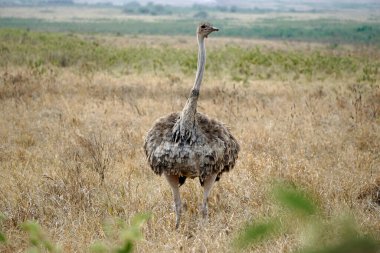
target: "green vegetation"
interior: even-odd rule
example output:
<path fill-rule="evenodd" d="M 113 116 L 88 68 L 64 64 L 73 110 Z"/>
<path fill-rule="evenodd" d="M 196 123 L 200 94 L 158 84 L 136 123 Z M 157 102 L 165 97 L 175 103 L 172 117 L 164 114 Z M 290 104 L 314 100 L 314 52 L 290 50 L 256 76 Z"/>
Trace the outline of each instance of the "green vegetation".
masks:
<path fill-rule="evenodd" d="M 7 242 L 6 241 L 6 238 L 4 232 L 3 234 L 2 229 L 1 229 L 0 229 L 0 244 L 3 243 Z M 1 228 L 2 223 L 2 222 L 4 219 L 4 217 L 0 211 L 0 228 Z"/>
<path fill-rule="evenodd" d="M 106 253 L 110 252 L 123 253 L 128 253 L 132 252 L 135 248 L 135 243 L 141 240 L 143 236 L 141 232 L 141 228 L 144 223 L 151 217 L 147 214 L 136 214 L 132 219 L 131 224 L 129 227 L 123 220 L 119 219 L 113 224 L 107 224 L 109 227 L 105 229 L 108 231 L 108 236 L 112 238 L 115 234 L 119 237 L 120 245 L 115 247 L 114 245 L 110 246 L 107 242 L 98 242 L 93 244 L 90 248 L 91 252 L 98 253 Z"/>
<path fill-rule="evenodd" d="M 303 41 L 327 42 L 336 43 L 362 43 L 373 44 L 380 43 L 380 27 L 378 24 L 362 23 L 351 21 L 344 21 L 324 19 L 308 20 L 297 20 L 285 18 L 275 18 L 273 19 L 263 19 L 251 26 L 244 27 L 241 29 L 229 29 L 226 31 L 229 36 L 245 37 L 251 37 L 271 39 L 302 40 Z"/>
<path fill-rule="evenodd" d="M 120 68 L 125 71 L 139 72 L 171 73 L 174 68 L 186 75 L 192 75 L 196 66 L 196 55 L 195 50 L 185 49 L 172 49 L 168 50 L 165 46 L 154 48 L 146 46 L 130 46 L 126 48 L 116 48 L 103 46 L 95 39 L 84 39 L 71 34 L 62 34 L 31 32 L 22 30 L 1 29 L 0 34 L 0 55 L 3 60 L 0 64 L 4 66 L 10 64 L 22 66 L 26 65 L 42 71 L 49 65 L 60 67 L 77 67 L 80 71 L 97 70 L 106 70 L 111 71 Z M 293 79 L 306 78 L 310 80 L 322 80 L 328 78 L 339 78 L 343 75 L 355 77 L 359 82 L 373 83 L 379 78 L 380 61 L 376 57 L 372 58 L 347 55 L 334 55 L 327 51 L 314 51 L 309 53 L 298 51 L 268 50 L 257 48 L 244 49 L 238 46 L 227 46 L 214 51 L 210 50 L 207 67 L 210 74 L 217 75 L 228 73 L 232 80 L 245 82 L 249 79 Z"/>
<path fill-rule="evenodd" d="M 129 253 L 133 251 L 137 242 L 142 238 L 141 228 L 144 223 L 149 219 L 150 215 L 146 214 L 136 214 L 131 220 L 130 227 L 123 220 L 119 219 L 113 223 L 108 224 L 106 230 L 110 239 L 114 239 L 111 237 L 118 237 L 119 244 L 115 246 L 107 242 L 96 242 L 90 246 L 90 251 L 96 253 L 110 252 L 121 253 Z M 27 252 L 33 253 L 42 252 L 47 252 L 56 253 L 63 251 L 48 239 L 41 227 L 37 222 L 31 221 L 26 221 L 20 226 L 29 236 L 29 242 L 30 246 Z M 5 236 L 0 233 L 0 243 L 5 242 Z"/>
<path fill-rule="evenodd" d="M 242 249 L 272 240 L 276 237 L 294 235 L 303 245 L 295 252 L 302 253 L 339 253 L 358 252 L 375 253 L 380 251 L 380 242 L 370 235 L 362 235 L 352 219 L 342 216 L 331 218 L 323 217 L 323 212 L 319 208 L 316 201 L 311 195 L 300 188 L 288 183 L 278 185 L 273 192 L 274 200 L 279 205 L 280 214 L 273 217 L 266 218 L 262 218 L 248 225 L 241 232 L 235 241 L 235 247 Z"/>
<path fill-rule="evenodd" d="M 294 252 L 303 253 L 337 253 L 358 252 L 375 253 L 380 250 L 380 242 L 369 234 L 362 235 L 359 229 L 352 219 L 343 216 L 326 218 L 316 201 L 311 194 L 293 184 L 281 183 L 274 187 L 272 196 L 274 200 L 278 205 L 279 214 L 272 217 L 262 217 L 247 225 L 239 234 L 234 242 L 234 246 L 239 249 L 243 249 L 267 242 L 281 236 L 288 235 L 292 235 L 302 242 L 302 246 Z M 107 240 L 95 242 L 89 248 L 90 252 L 97 253 L 111 252 L 120 253 L 130 253 L 134 251 L 136 243 L 143 237 L 141 230 L 142 226 L 151 216 L 147 214 L 137 214 L 131 220 L 130 226 L 120 219 L 117 219 L 107 223 L 104 229 L 106 233 Z M 26 221 L 20 226 L 29 236 L 29 242 L 30 246 L 27 252 L 61 252 L 62 250 L 49 240 L 38 223 L 31 221 Z M 5 236 L 1 233 L 0 242 L 5 242 Z M 118 241 L 116 246 L 111 242 Z"/>
<path fill-rule="evenodd" d="M 323 217 L 323 213 L 316 201 L 311 194 L 293 184 L 281 183 L 274 187 L 273 193 L 273 197 L 278 206 L 279 214 L 273 217 L 261 218 L 252 223 L 247 225 L 239 234 L 234 242 L 234 246 L 239 249 L 243 249 L 267 242 L 281 236 L 293 234 L 302 242 L 302 247 L 294 252 L 303 253 L 337 253 L 358 252 L 375 253 L 380 251 L 380 242 L 369 234 L 362 235 L 352 219 L 342 216 L 330 218 Z M 130 253 L 134 251 L 136 243 L 143 237 L 141 230 L 142 226 L 151 216 L 147 214 L 137 214 L 132 218 L 129 227 L 122 219 L 117 219 L 107 223 L 104 229 L 106 233 L 107 240 L 93 243 L 89 248 L 89 252 L 98 253 L 110 252 L 121 253 Z M 20 226 L 29 236 L 29 242 L 30 246 L 27 252 L 62 252 L 62 250 L 49 240 L 37 222 L 27 221 Z M 5 241 L 5 236 L 0 233 L 0 243 Z M 116 246 L 111 242 L 118 241 Z"/>
<path fill-rule="evenodd" d="M 38 223 L 31 221 L 26 221 L 21 225 L 22 229 L 28 233 L 29 237 L 29 242 L 31 246 L 28 250 L 28 252 L 52 252 L 52 253 L 56 252 L 60 252 L 60 250 L 50 241 L 46 238 L 46 236 L 41 229 L 40 225 Z"/>
<path fill-rule="evenodd" d="M 217 19 L 213 18 L 208 12 L 203 11 L 199 11 L 193 14 L 197 18 L 199 15 L 204 18 L 208 18 L 210 22 L 217 24 L 222 31 L 214 36 L 254 38 L 275 39 L 337 43 L 353 43 L 376 44 L 380 44 L 380 25 L 377 23 L 371 23 L 351 21 L 344 21 L 326 19 L 306 20 L 287 19 L 281 18 L 262 19 L 257 21 L 253 24 L 245 23 L 238 25 L 234 24 L 233 20 Z M 163 20 L 152 22 L 137 20 L 126 20 L 122 21 L 114 20 L 95 20 L 90 22 L 60 21 L 51 21 L 39 19 L 7 18 L 0 18 L 0 28 L 26 28 L 37 31 L 91 33 L 125 34 L 170 35 L 194 35 L 194 26 L 200 21 L 192 19 L 168 20 Z M 157 5 L 152 5 L 151 9 L 146 12 L 158 12 Z"/>
<path fill-rule="evenodd" d="M 212 5 L 194 4 L 190 7 L 186 6 L 177 6 L 157 4 L 150 2 L 146 3 L 145 5 L 141 4 L 136 1 L 131 2 L 127 3 L 123 6 L 123 12 L 129 14 L 152 15 L 169 15 L 183 13 L 196 12 L 213 13 L 217 12 L 228 13 L 226 12 L 235 13 L 259 13 L 276 12 L 287 11 L 283 9 L 279 10 L 270 9 L 254 8 L 241 7 L 234 5 Z"/>

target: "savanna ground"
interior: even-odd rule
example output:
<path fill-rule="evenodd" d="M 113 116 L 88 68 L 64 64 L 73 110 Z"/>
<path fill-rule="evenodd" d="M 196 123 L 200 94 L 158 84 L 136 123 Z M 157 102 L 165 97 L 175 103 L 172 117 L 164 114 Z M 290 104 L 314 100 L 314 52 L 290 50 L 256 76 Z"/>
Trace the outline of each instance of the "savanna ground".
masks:
<path fill-rule="evenodd" d="M 380 54 L 378 46 L 316 44 L 296 42 L 275 42 L 212 37 L 207 40 L 207 67 L 198 110 L 227 124 L 242 146 L 236 168 L 221 178 L 211 193 L 209 222 L 204 221 L 199 213 L 202 190 L 197 180 L 188 180 L 180 190 L 187 207 L 183 213 L 181 227 L 175 231 L 171 190 L 164 178 L 154 175 L 148 166 L 142 148 L 144 135 L 156 119 L 173 111 L 181 110 L 191 87 L 196 66 L 196 40 L 192 37 L 118 36 L 61 34 L 1 29 L 0 34 L 0 106 L 0 211 L 4 217 L 0 227 L 8 241 L 0 246 L 0 252 L 22 252 L 29 248 L 28 234 L 22 229 L 22 224 L 29 220 L 38 222 L 48 238 L 65 252 L 88 252 L 91 244 L 102 240 L 107 245 L 119 244 L 117 219 L 129 224 L 136 213 L 151 213 L 151 217 L 142 228 L 143 238 L 136 246 L 136 252 L 235 252 L 233 241 L 246 223 L 284 212 L 273 201 L 270 194 L 274 181 L 285 181 L 309 192 L 315 199 L 321 212 L 322 223 L 327 223 L 344 215 L 354 217 L 359 232 L 380 239 L 379 193 L 380 149 Z M 300 227 L 293 233 L 283 233 L 272 241 L 251 247 L 253 252 L 292 252 L 308 244 L 312 240 L 300 232 L 304 228 Z M 334 228 L 319 242 L 327 244 L 334 240 Z"/>

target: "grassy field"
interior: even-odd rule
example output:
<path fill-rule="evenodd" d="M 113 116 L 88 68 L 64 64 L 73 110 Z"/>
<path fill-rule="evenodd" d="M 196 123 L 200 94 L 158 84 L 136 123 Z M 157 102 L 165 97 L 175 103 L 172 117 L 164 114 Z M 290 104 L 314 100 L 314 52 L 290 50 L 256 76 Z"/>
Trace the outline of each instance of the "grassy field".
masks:
<path fill-rule="evenodd" d="M 271 196 L 274 181 L 285 181 L 311 194 L 322 212 L 312 217 L 320 219 L 320 225 L 333 224 L 315 244 L 310 233 L 297 218 L 292 221 L 295 229 L 281 233 L 269 243 L 259 243 L 247 249 L 253 252 L 294 252 L 310 245 L 319 246 L 334 244 L 339 236 L 339 220 L 348 217 L 355 221 L 357 233 L 380 239 L 379 193 L 380 149 L 380 54 L 376 46 L 344 46 L 325 44 L 273 42 L 211 37 L 207 41 L 208 54 L 206 74 L 199 103 L 199 110 L 226 123 L 239 141 L 242 149 L 236 168 L 222 177 L 211 193 L 209 222 L 205 222 L 199 213 L 202 191 L 197 180 L 189 180 L 180 190 L 187 205 L 179 231 L 174 230 L 174 213 L 170 188 L 163 178 L 155 175 L 148 167 L 142 148 L 143 138 L 155 119 L 183 107 L 193 81 L 196 65 L 196 42 L 194 38 L 183 36 L 166 37 L 81 35 L 61 33 L 44 33 L 22 30 L 0 29 L 0 38 L 0 214 L 0 235 L 5 234 L 6 243 L 0 243 L 0 252 L 24 252 L 34 244 L 44 251 L 53 251 L 48 240 L 65 252 L 90 252 L 96 242 L 103 241 L 103 246 L 112 247 L 121 243 L 119 236 L 124 224 L 131 225 L 133 216 L 139 213 L 150 213 L 151 217 L 142 228 L 142 239 L 136 244 L 136 252 L 235 252 L 234 241 L 246 223 L 285 214 L 285 210 L 274 203 Z M 35 227 L 25 221 L 35 221 L 41 226 L 44 236 L 37 233 Z"/>
<path fill-rule="evenodd" d="M 4 7 L 0 13 L 0 28 L 22 28 L 40 31 L 84 33 L 90 34 L 137 35 L 193 35 L 195 26 L 202 20 L 207 20 L 218 25 L 220 33 L 214 36 L 251 38 L 262 39 L 270 39 L 294 41 L 321 42 L 335 44 L 353 43 L 375 45 L 380 45 L 380 21 L 379 8 L 376 4 L 373 9 L 360 8 L 344 10 L 328 10 L 312 12 L 292 12 L 270 11 L 232 12 L 220 11 L 204 7 L 173 10 L 171 14 L 153 15 L 137 13 L 125 13 L 121 7 L 111 7 L 101 8 L 85 6 L 63 6 L 21 7 Z"/>

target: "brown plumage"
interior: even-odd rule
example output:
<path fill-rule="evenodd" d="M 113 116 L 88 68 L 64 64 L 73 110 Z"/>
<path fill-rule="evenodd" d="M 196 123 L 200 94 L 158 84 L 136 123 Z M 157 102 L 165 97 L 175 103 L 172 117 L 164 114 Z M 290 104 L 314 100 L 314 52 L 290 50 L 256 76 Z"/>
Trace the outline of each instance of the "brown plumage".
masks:
<path fill-rule="evenodd" d="M 187 178 L 192 178 L 199 177 L 201 184 L 204 188 L 204 196 L 202 210 L 204 216 L 207 217 L 207 199 L 211 189 L 215 181 L 219 180 L 221 174 L 230 170 L 234 167 L 240 148 L 238 142 L 232 135 L 227 127 L 222 123 L 196 111 L 198 97 L 204 71 L 206 56 L 204 40 L 211 32 L 219 30 L 209 24 L 205 23 L 200 25 L 197 30 L 197 35 L 199 48 L 198 57 L 198 64 L 196 78 L 194 85 L 187 102 L 182 111 L 165 116 L 157 120 L 147 134 L 144 145 L 144 149 L 150 166 L 155 173 L 161 175 L 165 175 L 172 189 L 174 197 L 176 214 L 176 229 L 179 225 L 181 209 L 181 202 L 179 192 L 179 186 L 183 184 Z"/>
<path fill-rule="evenodd" d="M 180 113 L 174 113 L 158 119 L 148 133 L 146 138 L 144 147 L 149 164 L 152 169 L 155 173 L 160 175 L 164 172 L 170 175 L 177 175 L 192 178 L 199 177 L 202 184 L 205 178 L 211 174 L 217 173 L 219 178 L 222 173 L 228 171 L 234 167 L 239 151 L 239 145 L 236 140 L 224 124 L 216 120 L 212 119 L 201 113 L 196 113 L 194 130 L 196 138 L 193 143 L 185 142 L 173 142 L 172 137 L 172 130 L 176 122 L 180 121 Z"/>

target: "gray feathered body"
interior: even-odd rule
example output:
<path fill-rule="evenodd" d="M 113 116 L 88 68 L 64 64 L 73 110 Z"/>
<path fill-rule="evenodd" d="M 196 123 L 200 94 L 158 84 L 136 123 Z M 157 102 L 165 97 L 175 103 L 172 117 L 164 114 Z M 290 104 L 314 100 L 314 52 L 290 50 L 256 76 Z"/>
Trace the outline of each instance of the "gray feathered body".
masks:
<path fill-rule="evenodd" d="M 184 178 L 188 177 L 191 178 L 199 177 L 201 184 L 207 176 L 214 173 L 218 174 L 217 180 L 222 173 L 231 170 L 234 166 L 237 159 L 240 148 L 238 143 L 224 124 L 216 120 L 210 118 L 203 114 L 196 112 L 191 128 L 191 137 L 187 138 L 173 139 L 173 134 L 177 126 L 179 126 L 181 116 L 181 112 L 168 115 L 157 120 L 153 126 L 149 131 L 145 139 L 144 148 L 150 166 L 155 173 L 160 175 L 163 173 L 170 175 L 177 175 Z"/>

